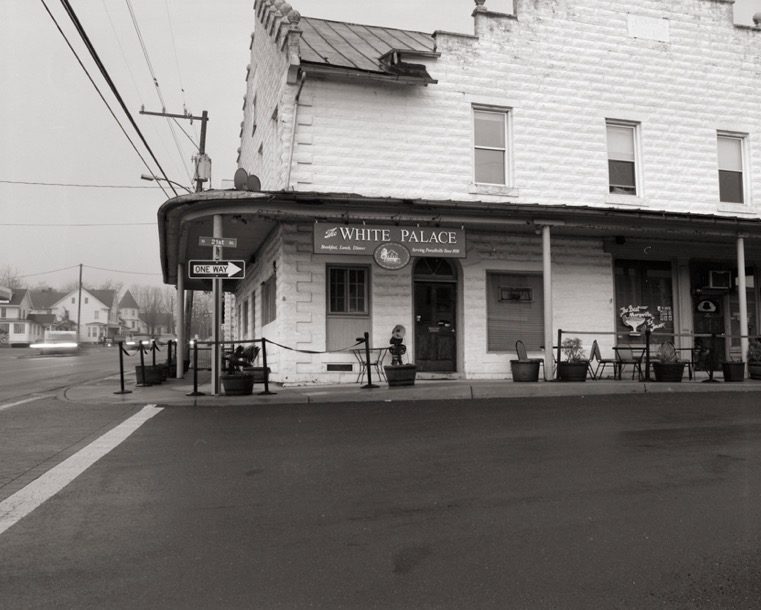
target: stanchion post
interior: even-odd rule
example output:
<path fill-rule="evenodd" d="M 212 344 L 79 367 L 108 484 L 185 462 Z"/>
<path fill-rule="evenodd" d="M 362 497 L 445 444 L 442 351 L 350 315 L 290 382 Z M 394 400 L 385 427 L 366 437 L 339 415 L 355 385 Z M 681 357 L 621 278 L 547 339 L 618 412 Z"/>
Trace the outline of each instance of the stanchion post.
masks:
<path fill-rule="evenodd" d="M 119 340 L 118 345 L 119 356 L 120 376 L 120 391 L 113 392 L 116 394 L 122 394 L 131 393 L 131 390 L 125 390 L 124 373 L 124 358 L 123 360 L 124 353 L 123 342 Z"/>
<path fill-rule="evenodd" d="M 259 395 L 272 395 L 276 393 L 270 391 L 268 379 L 269 375 L 267 360 L 267 356 L 266 345 L 267 341 L 265 337 L 261 339 L 262 347 L 263 373 L 264 375 L 264 384 L 265 388 L 264 391 L 259 393 Z"/>
<path fill-rule="evenodd" d="M 561 360 L 562 338 L 563 333 L 562 329 L 558 329 L 557 342 L 557 356 L 556 360 L 557 364 L 556 366 L 556 370 L 559 369 L 559 364 Z"/>
<path fill-rule="evenodd" d="M 193 341 L 193 391 L 186 396 L 200 396 L 205 394 L 198 391 L 198 341 Z"/>
<path fill-rule="evenodd" d="M 170 339 L 167 343 L 167 362 L 166 364 L 168 369 L 171 369 L 172 353 L 172 344 L 174 343 Z"/>
<path fill-rule="evenodd" d="M 139 343 L 138 348 L 140 353 L 141 373 L 141 383 L 137 384 L 138 386 L 143 387 L 147 387 L 148 385 L 146 382 L 145 361 L 144 360 L 144 348 L 142 344 L 143 343 Z"/>
<path fill-rule="evenodd" d="M 645 365 L 646 363 L 645 380 L 647 382 L 651 381 L 650 374 L 650 359 L 651 357 L 650 352 L 650 348 L 651 330 L 648 326 L 645 330 L 645 339 L 646 343 L 645 348 Z"/>
<path fill-rule="evenodd" d="M 365 331 L 363 335 L 363 338 L 365 346 L 366 365 L 367 377 L 367 384 L 361 387 L 363 389 L 371 389 L 378 388 L 378 386 L 372 383 L 371 370 L 370 354 L 369 341 L 369 332 Z"/>

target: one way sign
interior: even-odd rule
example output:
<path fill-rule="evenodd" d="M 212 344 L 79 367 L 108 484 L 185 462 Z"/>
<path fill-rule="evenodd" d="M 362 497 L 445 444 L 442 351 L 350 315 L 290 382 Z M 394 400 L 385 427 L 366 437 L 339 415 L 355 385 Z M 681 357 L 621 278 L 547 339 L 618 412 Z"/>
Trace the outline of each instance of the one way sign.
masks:
<path fill-rule="evenodd" d="M 242 260 L 189 260 L 188 277 L 192 279 L 214 278 L 239 279 L 245 277 L 245 262 Z"/>

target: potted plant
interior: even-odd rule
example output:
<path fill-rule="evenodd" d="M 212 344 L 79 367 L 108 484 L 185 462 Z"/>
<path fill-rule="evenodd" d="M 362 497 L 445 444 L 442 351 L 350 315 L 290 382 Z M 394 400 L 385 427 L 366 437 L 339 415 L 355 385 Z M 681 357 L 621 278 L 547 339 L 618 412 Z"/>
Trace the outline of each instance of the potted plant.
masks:
<path fill-rule="evenodd" d="M 751 379 L 761 379 L 761 342 L 757 339 L 749 344 L 747 358 L 749 375 Z"/>
<path fill-rule="evenodd" d="M 233 353 L 228 355 L 225 360 L 226 364 L 224 372 L 220 376 L 225 395 L 233 396 L 248 395 L 252 394 L 254 382 L 254 373 L 244 370 L 252 364 L 251 356 L 240 345 Z"/>
<path fill-rule="evenodd" d="M 396 325 L 392 331 L 389 351 L 392 356 L 391 365 L 384 365 L 384 371 L 389 387 L 414 385 L 416 377 L 416 365 L 412 364 L 402 364 L 402 357 L 406 352 L 406 347 L 403 342 L 406 331 L 403 325 Z"/>
<path fill-rule="evenodd" d="M 562 352 L 566 359 L 557 362 L 557 373 L 559 381 L 585 381 L 589 365 L 589 362 L 583 349 L 581 341 L 578 337 L 569 338 L 562 341 L 561 348 Z"/>
<path fill-rule="evenodd" d="M 740 382 L 744 381 L 745 375 L 745 364 L 743 361 L 733 360 L 722 362 L 723 377 L 725 382 Z"/>
<path fill-rule="evenodd" d="M 686 363 L 679 360 L 678 354 L 672 342 L 664 342 L 660 347 L 658 351 L 657 359 L 653 360 L 652 364 L 656 382 L 681 382 Z"/>
<path fill-rule="evenodd" d="M 510 360 L 512 378 L 514 382 L 537 382 L 539 377 L 539 371 L 540 363 L 536 360 Z"/>

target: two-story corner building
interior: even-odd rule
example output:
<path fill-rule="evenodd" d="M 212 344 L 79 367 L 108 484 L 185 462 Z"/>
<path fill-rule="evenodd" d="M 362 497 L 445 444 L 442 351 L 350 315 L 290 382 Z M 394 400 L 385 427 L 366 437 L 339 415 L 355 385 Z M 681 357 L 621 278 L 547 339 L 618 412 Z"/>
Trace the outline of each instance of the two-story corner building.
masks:
<path fill-rule="evenodd" d="M 140 308 L 134 297 L 128 289 L 122 296 L 118 305 L 118 317 L 125 333 L 129 335 L 136 334 L 140 334 L 146 332 L 144 325 L 140 317 Z"/>
<path fill-rule="evenodd" d="M 734 25 L 731 0 L 681 0 L 633 3 L 626 0 L 515 0 L 513 14 L 494 13 L 483 0 L 475 0 L 473 34 L 419 32 L 304 17 L 282 0 L 256 0 L 238 165 L 261 182 L 238 175 L 236 191 L 211 191 L 171 199 L 158 212 L 164 280 L 184 289 L 209 289 L 206 280 L 188 279 L 188 260 L 210 258 L 210 249 L 199 245 L 199 235 L 237 238 L 221 255 L 249 263 L 245 279 L 223 283 L 236 298 L 228 313 L 239 338 L 265 337 L 290 348 L 269 353 L 273 379 L 286 383 L 353 380 L 352 354 L 340 350 L 367 330 L 375 346 L 387 345 L 393 325 L 406 326 L 408 355 L 421 371 L 470 378 L 506 378 L 518 338 L 552 370 L 551 350 L 560 329 L 578 334 L 587 346 L 596 338 L 605 352 L 640 328 L 621 311 L 648 312 L 661 333 L 672 333 L 678 346 L 691 347 L 708 333 L 728 334 L 721 358 L 744 354 L 749 336 L 759 334 L 761 218 L 761 28 Z"/>

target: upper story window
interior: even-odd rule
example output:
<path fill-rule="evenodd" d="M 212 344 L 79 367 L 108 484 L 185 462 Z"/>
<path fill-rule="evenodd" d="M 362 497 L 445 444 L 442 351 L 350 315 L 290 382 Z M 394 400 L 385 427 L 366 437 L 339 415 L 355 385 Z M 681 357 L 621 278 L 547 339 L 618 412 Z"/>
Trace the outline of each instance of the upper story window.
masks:
<path fill-rule="evenodd" d="M 744 140 L 742 136 L 718 133 L 718 166 L 720 203 L 744 203 Z"/>
<path fill-rule="evenodd" d="M 474 108 L 474 177 L 476 183 L 503 185 L 507 184 L 507 146 L 508 110 L 494 110 L 482 108 Z"/>
<path fill-rule="evenodd" d="M 637 163 L 638 151 L 638 124 L 621 122 L 606 120 L 609 181 L 609 192 L 615 194 L 638 195 Z"/>

